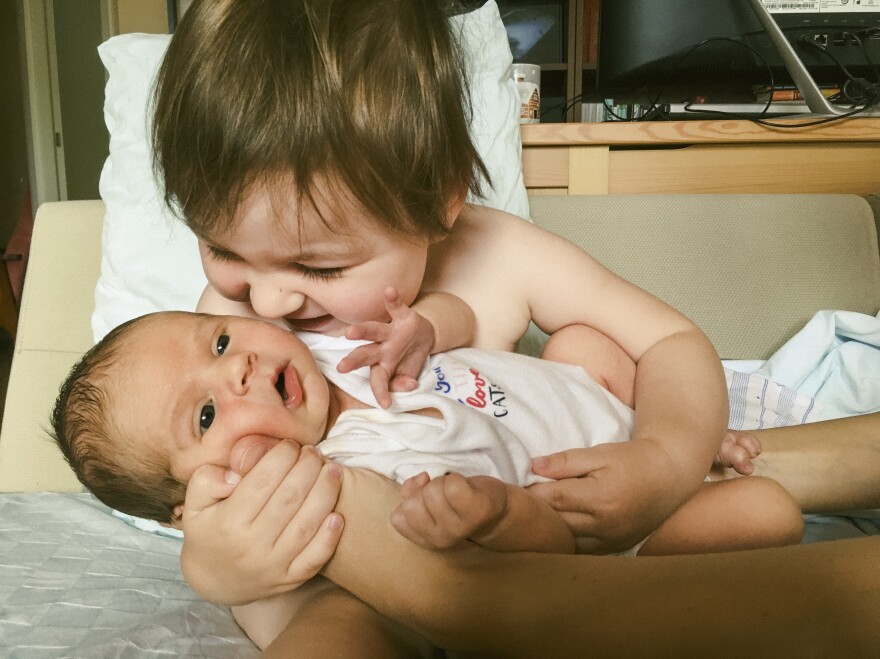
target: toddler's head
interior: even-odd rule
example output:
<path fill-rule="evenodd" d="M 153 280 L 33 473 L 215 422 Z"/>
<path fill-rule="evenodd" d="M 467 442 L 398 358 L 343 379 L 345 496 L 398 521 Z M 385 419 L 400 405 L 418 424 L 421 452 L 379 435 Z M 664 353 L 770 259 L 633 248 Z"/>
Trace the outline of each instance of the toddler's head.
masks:
<path fill-rule="evenodd" d="M 127 513 L 168 523 L 178 518 L 189 480 L 197 468 L 207 463 L 239 471 L 250 449 L 274 445 L 280 437 L 315 445 L 324 437 L 335 409 L 329 387 L 307 347 L 289 331 L 253 319 L 172 312 L 163 312 L 138 318 L 113 330 L 76 364 L 62 386 L 51 417 L 55 439 L 80 481 L 107 505 Z"/>
<path fill-rule="evenodd" d="M 166 200 L 177 207 L 198 236 L 210 239 L 231 230 L 241 205 L 255 192 L 268 192 L 275 206 L 317 210 L 330 223 L 344 224 L 346 219 L 332 201 L 341 197 L 362 209 L 360 215 L 397 234 L 432 238 L 442 236 L 448 227 L 448 207 L 469 189 L 479 195 L 479 175 L 488 176 L 468 133 L 469 100 L 462 58 L 446 14 L 453 2 L 442 0 L 194 0 L 175 32 L 158 77 L 153 135 L 156 164 L 164 179 Z"/>

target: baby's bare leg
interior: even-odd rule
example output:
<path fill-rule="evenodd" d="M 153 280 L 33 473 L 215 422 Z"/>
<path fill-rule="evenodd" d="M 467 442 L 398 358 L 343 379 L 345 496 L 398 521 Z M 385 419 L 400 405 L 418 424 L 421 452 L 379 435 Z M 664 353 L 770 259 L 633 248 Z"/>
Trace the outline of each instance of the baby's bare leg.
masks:
<path fill-rule="evenodd" d="M 346 591 L 323 577 L 316 577 L 296 590 L 232 609 L 236 620 L 258 647 L 265 650 L 264 657 L 294 657 L 301 658 L 348 657 L 367 659 L 433 657 L 434 649 L 428 642 L 396 623 L 387 619 Z"/>
<path fill-rule="evenodd" d="M 620 346 L 607 336 L 590 327 L 583 325 L 570 325 L 559 330 L 549 337 L 541 356 L 542 359 L 576 365 L 582 367 L 592 379 L 607 389 L 616 397 L 630 407 L 634 407 L 634 392 L 636 365 L 634 361 Z"/>
<path fill-rule="evenodd" d="M 804 512 L 828 512 L 872 508 L 880 508 L 880 434 L 880 413 L 876 413 L 802 425 L 754 431 L 762 446 L 762 452 L 754 461 L 755 469 L 754 474 L 768 477 L 780 483 L 797 501 Z M 732 477 L 737 475 L 726 469 L 725 475 Z"/>
<path fill-rule="evenodd" d="M 775 481 L 758 476 L 706 484 L 651 535 L 639 551 L 639 555 L 665 555 L 721 552 L 784 546 L 799 543 L 803 535 L 803 518 L 797 502 Z"/>

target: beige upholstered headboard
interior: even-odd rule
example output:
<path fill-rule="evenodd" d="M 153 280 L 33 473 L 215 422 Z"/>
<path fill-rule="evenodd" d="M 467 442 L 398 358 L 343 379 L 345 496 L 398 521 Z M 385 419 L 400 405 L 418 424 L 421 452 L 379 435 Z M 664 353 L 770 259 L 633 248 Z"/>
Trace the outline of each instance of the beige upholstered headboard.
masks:
<path fill-rule="evenodd" d="M 725 357 L 764 357 L 773 351 L 818 309 L 843 308 L 874 314 L 880 307 L 880 262 L 873 216 L 865 200 L 849 195 L 777 196 L 736 195 L 670 196 L 608 196 L 532 197 L 533 220 L 583 246 L 609 266 L 685 311 L 701 325 Z M 93 291 L 99 273 L 103 204 L 97 201 L 44 204 L 37 215 L 0 442 L 0 490 L 79 490 L 79 485 L 45 431 L 59 384 L 73 363 L 92 343 L 90 316 L 94 304 Z"/>

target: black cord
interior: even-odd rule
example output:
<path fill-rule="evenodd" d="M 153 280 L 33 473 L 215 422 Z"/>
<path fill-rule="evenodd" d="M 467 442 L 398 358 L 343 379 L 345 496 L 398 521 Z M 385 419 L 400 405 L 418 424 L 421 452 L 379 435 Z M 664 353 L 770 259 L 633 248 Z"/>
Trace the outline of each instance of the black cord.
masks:
<path fill-rule="evenodd" d="M 726 37 L 710 37 L 692 46 L 681 55 L 668 69 L 669 73 L 674 72 L 690 56 L 697 50 L 707 44 L 715 42 L 729 42 L 747 49 L 757 57 L 766 69 L 769 78 L 770 88 L 768 99 L 764 107 L 759 114 L 759 118 L 763 118 L 771 106 L 773 94 L 776 88 L 772 69 L 761 53 L 751 46 L 741 41 Z M 607 110 L 619 121 L 645 121 L 654 120 L 660 107 L 659 103 L 667 87 L 663 86 L 655 96 L 648 108 L 640 117 L 629 119 L 617 116 L 610 107 L 603 101 Z M 685 111 L 691 111 L 687 108 L 694 103 L 695 99 L 686 99 L 685 104 Z M 704 111 L 713 114 L 726 114 L 739 117 L 740 115 L 718 111 Z M 664 113 L 662 118 L 669 119 L 668 115 Z"/>

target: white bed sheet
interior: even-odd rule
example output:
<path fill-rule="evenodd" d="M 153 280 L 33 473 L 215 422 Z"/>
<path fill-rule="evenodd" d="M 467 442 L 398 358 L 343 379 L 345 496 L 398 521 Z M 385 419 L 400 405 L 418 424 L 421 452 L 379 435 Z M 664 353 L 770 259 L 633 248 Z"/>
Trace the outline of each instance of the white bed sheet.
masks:
<path fill-rule="evenodd" d="M 183 581 L 179 567 L 181 541 L 141 531 L 112 516 L 107 508 L 87 494 L 21 493 L 0 495 L 0 656 L 9 659 L 81 659 L 176 657 L 246 658 L 260 655 L 234 621 L 228 609 L 201 600 Z"/>

